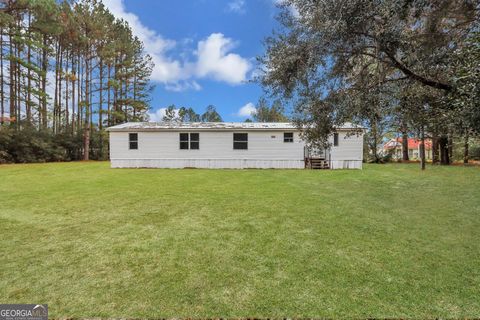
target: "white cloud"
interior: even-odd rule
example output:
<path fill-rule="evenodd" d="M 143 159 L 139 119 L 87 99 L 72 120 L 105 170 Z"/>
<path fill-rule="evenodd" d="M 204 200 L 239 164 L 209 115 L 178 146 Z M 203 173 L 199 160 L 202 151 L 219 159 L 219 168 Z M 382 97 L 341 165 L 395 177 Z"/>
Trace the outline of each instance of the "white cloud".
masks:
<path fill-rule="evenodd" d="M 249 61 L 234 53 L 229 53 L 235 46 L 234 41 L 220 33 L 212 34 L 206 39 L 199 42 L 197 51 L 198 59 L 196 68 L 197 76 L 201 77 L 205 77 L 209 76 L 217 80 L 224 81 L 233 84 L 238 84 L 244 82 L 247 78 L 247 74 L 251 67 Z"/>
<path fill-rule="evenodd" d="M 115 17 L 123 19 L 127 21 L 132 29 L 133 34 L 139 38 L 144 44 L 146 52 L 150 54 L 155 64 L 152 74 L 152 80 L 153 80 L 165 83 L 178 81 L 183 78 L 182 66 L 180 61 L 168 58 L 165 53 L 175 47 L 176 43 L 174 40 L 166 39 L 156 32 L 143 25 L 138 16 L 132 13 L 126 11 L 126 10 L 123 0 L 103 0 L 104 3 L 109 9 Z"/>
<path fill-rule="evenodd" d="M 193 80 L 194 81 L 181 81 L 173 83 L 169 83 L 165 85 L 165 88 L 170 91 L 178 92 L 182 92 L 187 90 L 191 90 L 198 91 L 202 89 L 201 85 L 197 82 Z"/>
<path fill-rule="evenodd" d="M 227 11 L 243 14 L 246 12 L 245 5 L 245 0 L 233 0 L 227 4 Z"/>
<path fill-rule="evenodd" d="M 254 104 L 250 102 L 241 107 L 236 115 L 240 117 L 248 117 L 252 116 L 252 114 L 256 113 L 256 108 Z"/>
<path fill-rule="evenodd" d="M 127 21 L 131 27 L 133 34 L 139 38 L 144 44 L 146 53 L 150 54 L 155 65 L 152 74 L 152 80 L 163 83 L 166 89 L 174 91 L 195 90 L 200 90 L 201 87 L 196 80 L 207 77 L 232 84 L 239 84 L 246 80 L 247 74 L 251 68 L 249 61 L 239 55 L 230 52 L 235 46 L 235 42 L 221 33 L 214 33 L 205 39 L 197 42 L 196 61 L 188 61 L 188 55 L 180 53 L 176 59 L 171 53 L 172 49 L 187 46 L 192 43 L 193 39 L 187 38 L 178 43 L 173 40 L 167 39 L 155 31 L 147 27 L 142 23 L 137 15 L 127 11 L 123 0 L 103 0 L 104 3 L 114 15 Z M 243 1 L 232 1 L 243 3 Z"/>

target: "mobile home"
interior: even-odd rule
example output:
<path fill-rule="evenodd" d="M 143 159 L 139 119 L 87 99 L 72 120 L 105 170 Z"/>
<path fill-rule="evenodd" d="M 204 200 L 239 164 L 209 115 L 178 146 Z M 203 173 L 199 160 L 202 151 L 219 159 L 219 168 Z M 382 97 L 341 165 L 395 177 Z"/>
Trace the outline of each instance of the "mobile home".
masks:
<path fill-rule="evenodd" d="M 300 137 L 300 132 L 292 123 L 235 123 L 231 122 L 205 123 L 153 122 L 130 122 L 108 128 L 110 139 L 110 155 L 111 167 L 116 168 L 221 168 L 287 168 L 291 169 L 312 168 L 337 169 L 347 168 L 352 169 L 362 169 L 363 143 L 362 131 L 350 124 L 337 128 L 335 133 L 330 137 L 331 147 L 324 150 L 311 150 Z"/>

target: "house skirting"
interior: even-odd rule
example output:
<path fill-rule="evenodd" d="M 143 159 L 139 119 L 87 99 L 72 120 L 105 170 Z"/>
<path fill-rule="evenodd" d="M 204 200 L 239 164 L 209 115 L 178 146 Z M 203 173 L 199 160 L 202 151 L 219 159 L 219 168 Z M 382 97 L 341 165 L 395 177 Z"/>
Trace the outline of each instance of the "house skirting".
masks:
<path fill-rule="evenodd" d="M 196 168 L 219 169 L 245 169 L 249 168 L 264 169 L 305 169 L 305 164 L 304 160 L 267 160 L 245 159 L 111 159 L 111 167 L 114 168 Z M 362 169 L 362 160 L 332 160 L 330 163 L 330 169 Z"/>
<path fill-rule="evenodd" d="M 333 169 L 362 169 L 362 160 L 331 160 L 330 163 L 330 168 Z"/>
<path fill-rule="evenodd" d="M 243 169 L 250 168 L 267 169 L 271 168 L 286 169 L 303 169 L 305 165 L 303 160 L 267 160 L 245 159 L 111 159 L 111 167 L 114 168 L 197 168 L 220 169 Z"/>

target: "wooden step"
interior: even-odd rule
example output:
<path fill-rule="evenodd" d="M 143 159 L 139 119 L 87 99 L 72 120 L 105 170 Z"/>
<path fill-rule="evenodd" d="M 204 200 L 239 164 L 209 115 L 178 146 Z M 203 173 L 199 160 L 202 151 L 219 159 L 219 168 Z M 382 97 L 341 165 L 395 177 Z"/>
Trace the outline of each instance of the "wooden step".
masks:
<path fill-rule="evenodd" d="M 329 162 L 326 160 L 322 159 L 318 159 L 312 158 L 313 159 L 308 159 L 308 167 L 312 169 L 329 169 Z"/>

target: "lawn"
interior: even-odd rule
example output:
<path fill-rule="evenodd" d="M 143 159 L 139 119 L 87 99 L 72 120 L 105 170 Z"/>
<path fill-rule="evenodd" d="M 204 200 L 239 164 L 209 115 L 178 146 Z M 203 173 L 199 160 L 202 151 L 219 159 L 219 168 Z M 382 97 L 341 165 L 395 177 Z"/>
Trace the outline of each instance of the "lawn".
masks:
<path fill-rule="evenodd" d="M 145 318 L 174 317 L 282 317 L 480 317 L 480 167 L 429 167 L 422 173 L 416 165 L 367 165 L 364 170 L 317 171 L 297 170 L 202 170 L 110 169 L 107 162 L 89 162 L 0 166 L 0 303 L 49 303 L 50 317 L 122 317 Z"/>

